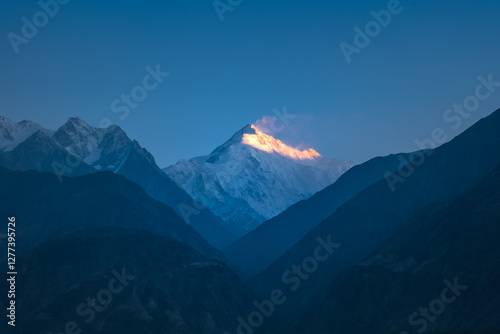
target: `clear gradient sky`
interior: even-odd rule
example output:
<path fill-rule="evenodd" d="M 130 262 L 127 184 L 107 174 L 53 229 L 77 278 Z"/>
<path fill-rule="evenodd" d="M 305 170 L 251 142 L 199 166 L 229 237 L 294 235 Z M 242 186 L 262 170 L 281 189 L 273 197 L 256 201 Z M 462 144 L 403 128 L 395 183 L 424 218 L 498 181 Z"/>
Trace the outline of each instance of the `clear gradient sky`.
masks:
<path fill-rule="evenodd" d="M 7 36 L 10 31 L 21 35 L 24 15 L 30 20 L 40 8 L 36 0 L 0 1 L 1 16 L 0 27 L 0 114 L 15 121 L 30 119 L 54 130 L 72 116 L 78 116 L 95 126 L 107 117 L 153 153 L 159 165 L 164 167 L 181 159 L 207 154 L 246 124 L 273 114 L 273 109 L 287 107 L 287 112 L 297 116 L 276 136 L 294 146 L 313 147 L 324 156 L 362 162 L 374 156 L 417 149 L 414 140 L 427 138 L 435 127 L 443 127 L 450 139 L 478 120 L 500 107 L 500 88 L 487 99 L 455 130 L 443 121 L 443 112 L 475 92 L 480 74 L 486 78 L 490 73 L 500 82 L 500 4 L 499 0 L 463 1 L 401 0 L 402 11 L 358 54 L 352 55 L 352 62 L 348 64 L 339 46 L 341 42 L 353 43 L 355 26 L 363 27 L 373 19 L 369 11 L 386 9 L 389 1 L 340 1 L 244 0 L 220 19 L 211 0 L 114 1 L 93 1 L 71 0 L 26 44 L 21 44 L 16 55 Z M 157 66 L 171 74 L 122 120 L 110 107 L 113 101 L 143 82 L 147 66 Z"/>

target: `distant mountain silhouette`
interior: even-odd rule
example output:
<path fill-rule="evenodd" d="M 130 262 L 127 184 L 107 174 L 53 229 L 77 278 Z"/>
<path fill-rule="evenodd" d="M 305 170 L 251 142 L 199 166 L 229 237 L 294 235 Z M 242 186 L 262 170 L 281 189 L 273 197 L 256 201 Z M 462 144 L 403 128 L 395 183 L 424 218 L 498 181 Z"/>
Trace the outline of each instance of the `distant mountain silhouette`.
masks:
<path fill-rule="evenodd" d="M 481 120 L 448 143 L 434 150 L 428 152 L 424 161 L 420 161 L 417 166 L 407 166 L 397 172 L 397 176 L 406 175 L 403 182 L 398 184 L 396 191 L 392 191 L 386 180 L 380 181 L 361 192 L 343 205 L 318 225 L 263 272 L 251 279 L 248 284 L 261 296 L 267 296 L 272 289 L 289 289 L 293 286 L 288 281 L 297 275 L 287 273 L 293 264 L 299 265 L 312 254 L 318 244 L 317 238 L 331 238 L 332 243 L 342 244 L 340 248 L 331 256 L 319 265 L 313 274 L 302 280 L 299 289 L 289 296 L 288 302 L 280 307 L 279 311 L 282 316 L 292 322 L 296 321 L 300 315 L 321 303 L 326 293 L 342 280 L 352 267 L 391 237 L 397 230 L 422 209 L 433 203 L 456 200 L 460 194 L 478 185 L 500 162 L 500 110 Z"/>
<path fill-rule="evenodd" d="M 106 227 L 64 233 L 47 240 L 18 259 L 18 282 L 17 310 L 18 318 L 16 326 L 9 331 L 18 334 L 47 333 L 66 333 L 68 328 L 80 333 L 127 334 L 167 333 L 176 334 L 225 333 L 237 333 L 238 317 L 245 317 L 256 308 L 252 303 L 255 297 L 252 293 L 225 264 L 207 257 L 178 241 L 143 231 Z M 276 319 L 270 319 L 253 333 L 272 334 L 279 332 L 274 325 Z M 4 301 L 1 308 L 7 308 Z"/>
<path fill-rule="evenodd" d="M 492 334 L 500 332 L 500 250 L 498 244 L 500 237 L 500 164 L 478 187 L 467 192 L 452 203 L 435 203 L 425 207 L 396 232 L 393 236 L 354 268 L 342 282 L 331 290 L 321 304 L 307 315 L 298 327 L 295 333 L 345 333 L 360 334 L 369 332 L 374 334 L 399 333 L 404 330 L 409 332 L 470 333 Z M 450 289 L 445 280 L 460 287 L 455 292 Z M 429 319 L 419 311 L 420 307 L 429 309 Z M 448 287 L 444 302 L 441 292 Z"/>
<path fill-rule="evenodd" d="M 92 227 L 115 226 L 145 230 L 181 241 L 209 256 L 220 258 L 220 253 L 210 246 L 193 228 L 188 225 L 169 207 L 151 198 L 142 188 L 119 175 L 109 172 L 102 172 L 76 177 L 65 177 L 62 183 L 49 173 L 11 171 L 0 167 L 0 183 L 2 187 L 0 194 L 0 211 L 17 217 L 17 232 L 20 237 L 17 243 L 17 252 L 23 252 L 53 236 L 64 232 L 80 230 Z"/>

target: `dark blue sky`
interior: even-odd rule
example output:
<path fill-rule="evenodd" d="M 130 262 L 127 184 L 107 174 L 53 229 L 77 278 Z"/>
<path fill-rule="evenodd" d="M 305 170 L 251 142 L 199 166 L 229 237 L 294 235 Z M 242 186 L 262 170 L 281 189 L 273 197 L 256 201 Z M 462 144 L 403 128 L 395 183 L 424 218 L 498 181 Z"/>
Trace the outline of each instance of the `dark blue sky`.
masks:
<path fill-rule="evenodd" d="M 293 145 L 312 146 L 325 156 L 361 162 L 374 156 L 396 152 L 417 150 L 414 140 L 427 138 L 436 127 L 442 127 L 449 139 L 500 106 L 500 88 L 483 101 L 456 130 L 443 120 L 444 111 L 475 93 L 479 76 L 500 79 L 499 57 L 500 53 L 500 4 L 497 0 L 483 1 L 447 1 L 401 0 L 401 10 L 360 53 L 352 55 L 352 62 L 348 64 L 339 46 L 341 42 L 353 44 L 355 26 L 363 27 L 373 19 L 369 11 L 387 9 L 389 1 L 258 1 L 244 0 L 220 20 L 211 0 L 151 1 L 91 1 L 71 0 L 26 44 L 20 44 L 16 54 L 8 38 L 9 31 L 21 36 L 24 15 L 31 21 L 40 7 L 36 1 L 1 1 L 0 85 L 0 114 L 13 120 L 32 119 L 53 130 L 76 114 L 96 127 L 104 119 L 110 119 L 154 154 L 159 164 L 163 167 L 180 159 L 208 153 L 242 127 L 286 106 L 288 112 L 296 116 L 276 136 Z M 154 69 L 158 63 L 169 75 L 123 119 L 110 108 L 113 102 L 143 83 L 147 65 Z M 137 88 L 136 95 L 145 91 Z"/>

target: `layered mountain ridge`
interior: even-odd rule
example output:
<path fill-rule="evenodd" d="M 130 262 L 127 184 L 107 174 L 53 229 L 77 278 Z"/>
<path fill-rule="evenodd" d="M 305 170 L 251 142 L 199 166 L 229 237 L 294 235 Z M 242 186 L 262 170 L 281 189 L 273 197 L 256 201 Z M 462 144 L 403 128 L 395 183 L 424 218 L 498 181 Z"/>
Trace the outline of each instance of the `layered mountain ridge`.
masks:
<path fill-rule="evenodd" d="M 374 250 L 381 246 L 420 212 L 435 204 L 443 205 L 457 200 L 461 195 L 477 186 L 500 164 L 500 109 L 479 121 L 449 142 L 431 151 L 427 151 L 417 162 L 404 165 L 393 176 L 405 180 L 400 183 L 395 191 L 389 187 L 387 180 L 382 179 L 364 190 L 342 205 L 284 253 L 273 264 L 247 282 L 260 296 L 267 296 L 270 290 L 287 287 L 286 281 L 281 278 L 294 265 L 298 265 L 309 256 L 318 243 L 317 238 L 331 237 L 332 242 L 342 245 L 339 251 L 319 265 L 313 274 L 301 282 L 299 290 L 290 295 L 288 303 L 280 308 L 278 312 L 285 318 L 295 321 L 300 314 L 307 313 L 322 302 L 326 293 L 342 281 L 352 268 L 363 260 Z M 485 255 L 479 252 L 474 255 L 479 258 Z M 488 210 L 497 210 L 494 206 Z M 489 243 L 490 248 L 496 245 Z M 452 239 L 457 236 L 453 233 Z"/>
<path fill-rule="evenodd" d="M 13 171 L 0 167 L 0 211 L 16 217 L 16 232 L 19 237 L 16 241 L 17 268 L 19 275 L 16 284 L 16 311 L 19 316 L 15 327 L 6 326 L 5 333 L 61 333 L 68 329 L 69 323 L 79 331 L 87 333 L 167 333 L 186 334 L 235 332 L 239 326 L 238 317 L 252 312 L 255 296 L 221 260 L 220 253 L 208 244 L 201 236 L 170 208 L 147 195 L 141 187 L 112 172 L 103 172 L 74 177 L 64 177 L 61 183 L 52 174 L 33 171 Z M 273 327 L 277 319 L 271 319 L 254 332 L 265 334 L 281 332 Z M 3 309 L 10 306 L 8 298 L 1 298 L 0 304 Z M 0 286 L 7 291 L 7 281 L 3 280 Z M 7 268 L 6 256 L 0 263 Z"/>
<path fill-rule="evenodd" d="M 1 125 L 6 125 L 0 129 L 3 136 L 2 147 L 7 148 L 0 151 L 0 165 L 13 170 L 25 171 L 30 169 L 58 174 L 59 179 L 62 176 L 76 176 L 98 172 L 108 171 L 122 175 L 141 186 L 150 196 L 174 209 L 184 220 L 198 231 L 211 244 L 217 248 L 221 248 L 237 239 L 243 232 L 227 223 L 196 202 L 158 167 L 153 156 L 136 141 L 130 139 L 120 127 L 113 125 L 107 128 L 94 128 L 78 117 L 72 117 L 56 131 L 47 130 L 34 122 L 24 121 L 15 123 L 3 118 Z"/>
<path fill-rule="evenodd" d="M 77 329 L 91 333 L 285 333 L 405 333 L 410 332 L 491 334 L 500 331 L 499 312 L 500 253 L 498 248 L 500 207 L 500 109 L 440 147 L 432 150 L 378 157 L 351 168 L 348 163 L 322 157 L 316 150 L 294 148 L 248 124 L 210 154 L 173 165 L 175 181 L 158 167 L 153 156 L 117 126 L 98 130 L 75 116 L 54 132 L 29 121 L 15 123 L 0 117 L 0 165 L 8 168 L 0 168 L 0 210 L 17 218 L 19 272 L 17 310 L 23 317 L 15 331 L 21 333 L 61 331 L 68 328 L 68 319 L 76 320 Z M 77 310 L 91 312 L 88 296 L 103 297 L 103 288 L 119 274 L 125 284 L 123 292 L 112 296 L 114 301 L 96 314 L 95 321 L 86 321 Z M 178 185 L 180 179 L 188 189 L 195 189 L 202 199 L 234 220 L 221 219 L 206 208 L 206 212 L 184 217 L 181 205 L 200 205 Z M 306 196 L 237 241 L 233 241 L 274 212 L 269 207 L 291 201 L 293 196 Z M 306 194 L 330 177 L 337 179 L 310 197 Z M 60 180 L 54 177 L 54 163 L 62 166 Z M 388 186 L 387 176 L 399 181 L 396 188 Z M 6 299 L 0 301 L 1 307 L 8 307 Z M 443 300 L 443 287 L 449 289 Z"/>

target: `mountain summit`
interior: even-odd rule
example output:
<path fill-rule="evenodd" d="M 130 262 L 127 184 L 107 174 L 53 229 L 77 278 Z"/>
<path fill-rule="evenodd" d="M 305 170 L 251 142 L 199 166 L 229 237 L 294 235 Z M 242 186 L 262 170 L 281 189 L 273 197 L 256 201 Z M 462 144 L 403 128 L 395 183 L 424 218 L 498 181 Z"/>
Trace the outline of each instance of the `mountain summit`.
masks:
<path fill-rule="evenodd" d="M 310 196 L 334 182 L 353 165 L 353 163 L 323 157 L 313 149 L 301 150 L 288 146 L 280 140 L 264 133 L 255 126 L 248 124 L 237 132 L 227 141 L 208 155 L 180 161 L 164 170 L 178 185 L 194 198 L 229 223 L 240 226 L 247 231 L 253 230 L 264 221 L 275 216 L 291 205 Z"/>
<path fill-rule="evenodd" d="M 267 135 L 260 131 L 253 125 L 251 125 L 251 129 L 253 129 L 255 133 L 244 133 L 242 141 L 245 144 L 266 152 L 271 153 L 275 152 L 285 157 L 293 159 L 304 160 L 312 160 L 321 157 L 319 153 L 312 148 L 304 150 L 301 150 L 288 146 L 281 141 L 269 135 Z"/>
<path fill-rule="evenodd" d="M 96 170 L 106 170 L 118 172 L 118 167 L 121 166 L 128 156 L 130 150 L 134 148 L 133 142 L 119 126 L 113 125 L 107 128 L 94 128 L 78 117 L 72 117 L 62 126 L 56 131 L 53 137 L 60 144 L 70 153 L 88 164 L 93 166 Z"/>
<path fill-rule="evenodd" d="M 216 162 L 220 155 L 233 145 L 242 143 L 268 153 L 275 153 L 291 159 L 302 160 L 312 160 L 321 156 L 318 152 L 311 148 L 303 151 L 289 146 L 283 143 L 282 141 L 264 133 L 258 129 L 255 125 L 249 124 L 237 132 L 226 142 L 213 151 L 210 155 L 210 163 Z"/>

